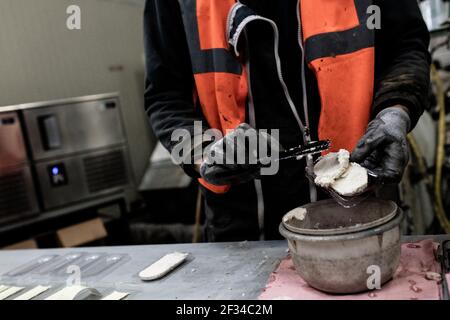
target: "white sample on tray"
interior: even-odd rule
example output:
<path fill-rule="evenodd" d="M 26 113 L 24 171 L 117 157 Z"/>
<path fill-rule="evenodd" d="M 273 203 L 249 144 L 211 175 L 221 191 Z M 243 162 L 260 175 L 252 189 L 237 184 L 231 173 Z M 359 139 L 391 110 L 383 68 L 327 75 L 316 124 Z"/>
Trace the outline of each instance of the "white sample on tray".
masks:
<path fill-rule="evenodd" d="M 113 300 L 117 301 L 118 300 L 122 300 L 129 296 L 130 293 L 124 292 L 113 291 L 113 292 L 102 298 L 101 300 Z"/>
<path fill-rule="evenodd" d="M 10 287 L 5 285 L 0 285 L 0 292 L 2 292 Z"/>
<path fill-rule="evenodd" d="M 159 279 L 166 275 L 177 267 L 185 261 L 188 256 L 187 253 L 174 252 L 163 257 L 139 273 L 140 280 L 149 281 Z"/>
<path fill-rule="evenodd" d="M 74 300 L 78 297 L 86 294 L 87 296 L 91 295 L 95 295 L 99 296 L 101 295 L 96 289 L 90 288 L 83 286 L 77 285 L 72 286 L 66 287 L 58 291 L 52 295 L 46 298 L 45 300 Z"/>
<path fill-rule="evenodd" d="M 31 300 L 36 297 L 47 291 L 52 287 L 48 286 L 40 286 L 40 285 L 31 289 L 26 292 L 15 298 L 13 299 L 16 300 Z"/>
<path fill-rule="evenodd" d="M 8 288 L 7 289 L 0 292 L 0 300 L 4 300 L 23 290 L 25 288 L 21 287 L 17 287 L 13 286 Z"/>

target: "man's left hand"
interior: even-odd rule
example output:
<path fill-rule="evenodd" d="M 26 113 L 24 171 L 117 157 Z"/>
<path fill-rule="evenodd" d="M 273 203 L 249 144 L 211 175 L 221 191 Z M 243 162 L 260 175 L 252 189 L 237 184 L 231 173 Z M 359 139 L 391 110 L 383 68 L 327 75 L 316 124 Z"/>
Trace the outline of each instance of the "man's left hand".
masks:
<path fill-rule="evenodd" d="M 410 129 L 410 118 L 408 113 L 403 106 L 395 106 L 382 110 L 374 120 L 369 123 L 367 131 L 351 155 L 351 161 L 359 163 L 364 167 L 375 173 L 382 182 L 387 183 L 396 183 L 400 182 L 409 159 L 409 153 L 407 139 L 407 135 Z"/>

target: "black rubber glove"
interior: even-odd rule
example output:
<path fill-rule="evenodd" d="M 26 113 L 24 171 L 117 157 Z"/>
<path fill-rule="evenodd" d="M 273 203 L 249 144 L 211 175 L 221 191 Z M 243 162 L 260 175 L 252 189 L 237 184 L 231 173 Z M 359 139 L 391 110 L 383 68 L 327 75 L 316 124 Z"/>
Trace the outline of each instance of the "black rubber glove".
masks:
<path fill-rule="evenodd" d="M 278 142 L 266 133 L 258 132 L 249 125 L 244 123 L 240 125 L 234 130 L 223 138 L 212 145 L 206 154 L 206 158 L 201 165 L 200 170 L 200 174 L 208 183 L 219 186 L 245 183 L 259 177 L 261 172 L 261 166 L 257 164 L 261 156 L 259 148 L 263 146 L 267 147 L 266 151 L 278 146 Z M 269 155 L 264 152 L 264 156 Z M 249 143 L 249 136 L 251 141 Z"/>
<path fill-rule="evenodd" d="M 402 178 L 404 171 L 409 159 L 409 153 L 407 141 L 407 135 L 410 129 L 410 118 L 408 113 L 400 106 L 385 109 L 379 113 L 375 119 L 369 123 L 367 131 L 351 155 L 351 161 L 359 163 L 364 167 L 374 172 L 382 183 L 398 183 Z"/>

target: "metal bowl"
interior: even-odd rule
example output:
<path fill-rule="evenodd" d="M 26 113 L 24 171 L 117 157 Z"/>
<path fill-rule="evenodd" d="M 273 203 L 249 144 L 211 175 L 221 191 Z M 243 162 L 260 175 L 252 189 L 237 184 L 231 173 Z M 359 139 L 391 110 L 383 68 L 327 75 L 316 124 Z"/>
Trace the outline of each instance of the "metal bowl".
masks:
<path fill-rule="evenodd" d="M 355 207 L 344 209 L 333 200 L 322 201 L 302 207 L 308 210 L 304 220 L 284 219 L 279 228 L 280 232 L 288 241 L 295 268 L 302 278 L 311 286 L 319 290 L 331 293 L 343 294 L 363 292 L 368 290 L 368 280 L 374 270 L 379 270 L 380 286 L 391 279 L 399 264 L 401 247 L 400 238 L 400 226 L 403 216 L 403 212 L 394 202 L 370 198 Z"/>

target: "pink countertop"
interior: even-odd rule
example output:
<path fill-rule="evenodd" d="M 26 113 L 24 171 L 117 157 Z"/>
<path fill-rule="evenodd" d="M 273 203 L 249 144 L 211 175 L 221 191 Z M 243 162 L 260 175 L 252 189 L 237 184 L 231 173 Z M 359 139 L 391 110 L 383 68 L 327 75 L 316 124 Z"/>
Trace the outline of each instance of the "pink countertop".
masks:
<path fill-rule="evenodd" d="M 271 274 L 270 278 L 259 299 L 264 300 L 283 299 L 306 300 L 439 300 L 441 293 L 440 284 L 434 280 L 428 280 L 424 277 L 426 272 L 440 272 L 440 265 L 435 259 L 435 251 L 438 245 L 431 240 L 424 240 L 419 242 L 403 244 L 399 267 L 392 280 L 385 284 L 380 290 L 352 295 L 332 295 L 321 292 L 311 287 L 299 276 L 295 270 L 292 260 L 289 256 L 281 262 L 277 269 Z"/>

